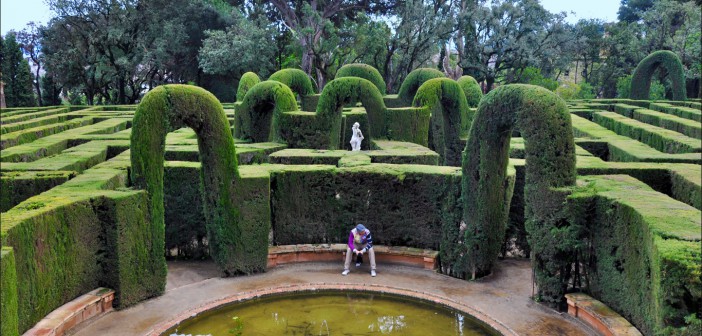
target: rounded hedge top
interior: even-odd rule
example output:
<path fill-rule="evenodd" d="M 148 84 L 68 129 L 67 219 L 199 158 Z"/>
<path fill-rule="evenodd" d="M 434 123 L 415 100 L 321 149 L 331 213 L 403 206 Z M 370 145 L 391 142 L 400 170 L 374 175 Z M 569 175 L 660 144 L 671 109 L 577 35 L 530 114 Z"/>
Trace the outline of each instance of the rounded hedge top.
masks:
<path fill-rule="evenodd" d="M 402 84 L 398 92 L 398 98 L 408 104 L 412 102 L 417 91 L 420 86 L 429 79 L 446 77 L 444 73 L 436 69 L 430 68 L 419 68 L 410 72 Z"/>
<path fill-rule="evenodd" d="M 198 147 L 202 164 L 201 174 L 202 188 L 207 191 L 204 195 L 204 208 L 210 253 L 224 274 L 249 273 L 265 269 L 265 265 L 253 265 L 242 262 L 240 256 L 249 242 L 243 242 L 237 207 L 232 201 L 237 187 L 238 167 L 233 138 L 222 106 L 215 96 L 201 88 L 188 85 L 162 85 L 150 91 L 145 95 L 135 111 L 131 136 L 131 169 L 130 176 L 133 187 L 147 190 L 151 209 L 153 236 L 156 240 L 153 245 L 153 249 L 163 256 L 165 243 L 164 206 L 164 166 L 165 141 L 167 133 L 182 127 L 189 126 L 196 132 L 198 140 Z"/>
<path fill-rule="evenodd" d="M 344 78 L 335 79 L 327 83 L 322 92 L 317 106 L 316 115 L 317 129 L 329 136 L 328 140 L 323 143 L 326 149 L 338 149 L 339 145 L 339 138 L 341 130 L 342 108 L 347 104 L 360 101 L 366 110 L 370 126 L 370 134 L 365 134 L 366 141 L 371 141 L 372 137 L 379 137 L 385 135 L 385 114 L 386 108 L 382 96 L 376 86 L 371 82 L 365 79 L 357 77 L 342 77 Z"/>
<path fill-rule="evenodd" d="M 268 80 L 259 83 L 253 86 L 246 94 L 241 104 L 237 110 L 240 118 L 240 130 L 239 134 L 242 139 L 250 139 L 254 142 L 283 142 L 278 124 L 280 114 L 284 112 L 297 111 L 297 102 L 294 94 L 290 88 L 284 84 L 277 81 Z"/>
<path fill-rule="evenodd" d="M 276 72 L 269 77 L 269 80 L 277 81 L 282 83 L 288 86 L 292 91 L 301 96 L 305 96 L 315 94 L 315 90 L 311 80 L 304 71 L 297 69 L 283 69 Z"/>
<path fill-rule="evenodd" d="M 428 80 L 421 85 L 415 94 L 413 106 L 427 108 L 431 114 L 429 138 L 429 147 L 440 154 L 444 165 L 453 166 L 459 166 L 461 161 L 461 135 L 469 128 L 472 116 L 468 114 L 468 108 L 463 90 L 457 82 L 447 78 L 434 78 Z"/>
<path fill-rule="evenodd" d="M 655 71 L 660 65 L 666 70 L 673 86 L 672 91 L 672 100 L 684 101 L 686 98 L 686 86 L 684 70 L 681 61 L 675 53 L 667 50 L 660 50 L 652 53 L 643 59 L 636 68 L 632 76 L 630 95 L 630 99 L 648 100 L 650 92 L 651 79 Z"/>
<path fill-rule="evenodd" d="M 569 220 L 564 208 L 565 198 L 564 191 L 557 188 L 573 186 L 576 180 L 575 149 L 570 116 L 566 103 L 554 93 L 539 86 L 519 84 L 510 84 L 494 89 L 482 99 L 474 118 L 464 152 L 462 182 L 462 196 L 464 200 L 464 219 L 466 223 L 467 272 L 477 275 L 483 275 L 489 273 L 496 260 L 504 237 L 512 191 L 508 187 L 506 176 L 512 130 L 516 126 L 524 139 L 526 161 L 524 195 L 526 228 L 534 255 L 532 260 L 534 264 L 540 296 L 548 301 L 562 298 L 559 285 L 554 285 L 554 279 L 557 275 L 552 266 L 557 259 L 553 254 L 561 242 L 551 233 Z"/>
<path fill-rule="evenodd" d="M 242 101 L 248 90 L 252 87 L 260 82 L 260 79 L 258 75 L 252 72 L 245 72 L 242 76 L 239 82 L 236 97 L 237 101 Z"/>
<path fill-rule="evenodd" d="M 378 89 L 382 95 L 386 95 L 386 84 L 382 76 L 378 70 L 370 65 L 358 63 L 354 63 L 352 64 L 347 64 L 341 67 L 337 72 L 335 78 L 350 77 L 358 77 L 366 79 L 372 82 Z"/>
<path fill-rule="evenodd" d="M 477 107 L 483 95 L 482 90 L 478 82 L 471 76 L 466 75 L 461 77 L 457 81 L 460 86 L 461 86 L 465 94 L 467 102 L 469 107 L 473 108 Z"/>

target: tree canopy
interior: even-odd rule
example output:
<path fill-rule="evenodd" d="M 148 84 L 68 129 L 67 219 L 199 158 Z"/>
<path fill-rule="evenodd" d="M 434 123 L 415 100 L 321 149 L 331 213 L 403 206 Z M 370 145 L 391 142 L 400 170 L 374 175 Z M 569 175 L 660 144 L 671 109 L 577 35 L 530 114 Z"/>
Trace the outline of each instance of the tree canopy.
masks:
<path fill-rule="evenodd" d="M 682 63 L 690 96 L 699 93 L 702 62 L 700 45 L 701 13 L 694 0 L 621 0 L 617 23 L 594 19 L 568 23 L 568 13 L 551 13 L 537 0 L 318 0 L 314 1 L 208 0 L 47 0 L 54 15 L 45 27 L 31 23 L 21 31 L 12 33 L 31 70 L 29 95 L 40 105 L 45 99 L 56 104 L 57 96 L 88 104 L 137 103 L 146 92 L 159 85 L 171 83 L 190 83 L 208 89 L 223 101 L 234 101 L 239 78 L 246 72 L 255 72 L 263 78 L 281 69 L 298 68 L 305 72 L 319 92 L 344 64 L 363 63 L 378 69 L 389 94 L 397 93 L 406 76 L 416 68 L 434 68 L 454 79 L 466 74 L 476 79 L 484 94 L 500 84 L 530 83 L 572 96 L 571 92 L 585 92 L 596 97 L 614 97 L 618 95 L 617 82 L 622 82 L 645 56 L 656 50 L 669 50 L 677 54 Z M 652 80 L 662 83 L 667 98 L 671 97 L 671 87 L 665 73 L 657 72 Z M 45 84 L 50 92 L 43 94 Z"/>

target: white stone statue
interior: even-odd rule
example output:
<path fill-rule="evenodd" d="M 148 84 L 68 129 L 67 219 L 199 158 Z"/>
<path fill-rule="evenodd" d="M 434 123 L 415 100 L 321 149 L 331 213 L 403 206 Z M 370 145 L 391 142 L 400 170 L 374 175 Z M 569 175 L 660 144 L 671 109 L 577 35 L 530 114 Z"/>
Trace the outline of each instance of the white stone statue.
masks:
<path fill-rule="evenodd" d="M 357 122 L 355 122 L 352 127 L 352 136 L 350 142 L 352 149 L 352 151 L 360 151 L 361 145 L 361 143 L 364 138 L 362 133 L 360 129 L 360 124 Z"/>

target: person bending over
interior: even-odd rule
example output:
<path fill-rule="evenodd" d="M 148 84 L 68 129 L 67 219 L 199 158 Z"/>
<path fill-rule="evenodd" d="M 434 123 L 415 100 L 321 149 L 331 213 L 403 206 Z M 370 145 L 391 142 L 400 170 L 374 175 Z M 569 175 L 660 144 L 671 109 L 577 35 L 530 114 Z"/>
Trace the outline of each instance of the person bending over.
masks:
<path fill-rule="evenodd" d="M 359 267 L 362 262 L 362 258 L 363 254 L 368 253 L 371 266 L 371 276 L 376 277 L 376 265 L 374 252 L 372 244 L 372 239 L 371 232 L 362 224 L 358 224 L 355 228 L 350 231 L 345 259 L 344 268 L 342 275 L 347 276 L 350 272 L 350 267 L 352 255 L 357 257 L 357 261 L 356 266 Z"/>

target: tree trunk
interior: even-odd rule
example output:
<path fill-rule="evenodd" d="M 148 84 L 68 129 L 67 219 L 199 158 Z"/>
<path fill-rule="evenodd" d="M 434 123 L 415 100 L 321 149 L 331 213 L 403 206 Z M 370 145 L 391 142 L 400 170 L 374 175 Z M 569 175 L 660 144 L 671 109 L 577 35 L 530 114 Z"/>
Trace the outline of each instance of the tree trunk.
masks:
<path fill-rule="evenodd" d="M 118 100 L 119 104 L 126 104 L 125 82 L 124 77 L 125 76 L 120 75 L 118 78 Z"/>
<path fill-rule="evenodd" d="M 485 93 L 487 93 L 491 91 L 493 87 L 495 80 L 494 76 L 490 75 L 486 76 L 486 86 Z"/>
<path fill-rule="evenodd" d="M 37 68 L 35 78 L 35 87 L 37 92 L 38 98 L 38 105 L 39 107 L 43 106 L 42 104 L 42 100 L 40 84 L 40 78 L 39 76 L 40 66 L 37 66 Z"/>

